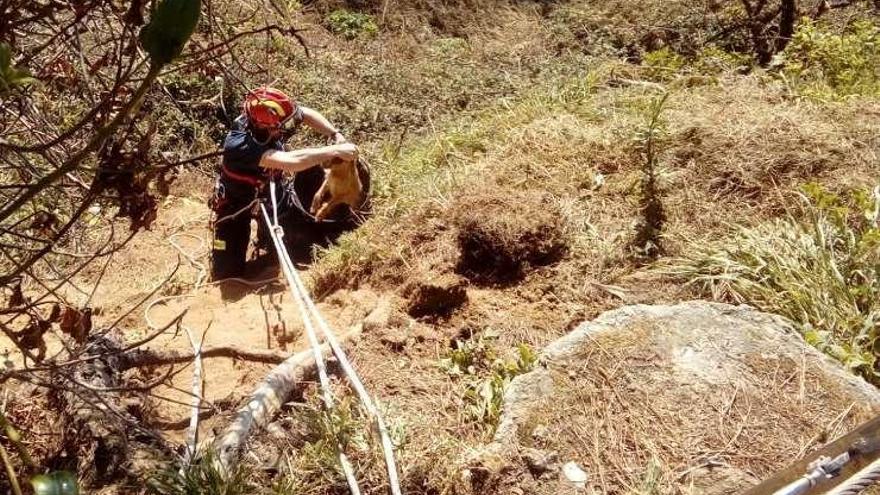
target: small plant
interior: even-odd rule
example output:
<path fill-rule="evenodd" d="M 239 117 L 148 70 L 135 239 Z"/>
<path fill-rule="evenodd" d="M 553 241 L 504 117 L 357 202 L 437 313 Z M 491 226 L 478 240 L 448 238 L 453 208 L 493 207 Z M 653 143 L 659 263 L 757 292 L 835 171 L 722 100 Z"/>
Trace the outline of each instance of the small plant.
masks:
<path fill-rule="evenodd" d="M 322 406 L 309 407 L 306 416 L 306 423 L 309 434 L 308 441 L 313 443 L 318 442 L 327 442 L 334 446 L 338 444 L 344 448 L 350 446 L 360 450 L 366 450 L 366 439 L 363 435 L 363 421 L 356 411 L 357 407 L 353 402 L 351 396 L 345 396 L 329 410 Z"/>
<path fill-rule="evenodd" d="M 643 65 L 648 68 L 648 74 L 651 79 L 660 80 L 667 80 L 672 78 L 684 68 L 686 64 L 686 60 L 667 46 L 657 50 L 648 52 L 643 57 Z"/>
<path fill-rule="evenodd" d="M 492 363 L 491 374 L 486 378 L 480 381 L 471 382 L 468 386 L 464 396 L 469 405 L 466 410 L 469 417 L 476 422 L 491 425 L 493 431 L 499 421 L 503 405 L 504 392 L 512 379 L 519 375 L 532 370 L 536 361 L 536 356 L 530 347 L 521 343 L 518 347 L 518 355 L 515 361 L 496 360 Z"/>
<path fill-rule="evenodd" d="M 662 191 L 658 183 L 658 153 L 657 146 L 665 131 L 661 116 L 663 108 L 669 97 L 669 93 L 665 93 L 659 97 L 653 100 L 648 109 L 648 121 L 645 127 L 636 134 L 636 143 L 642 155 L 640 196 L 640 218 L 636 228 L 636 234 L 632 244 L 638 256 L 651 260 L 656 259 L 663 251 L 661 236 L 663 225 L 667 219 L 662 202 Z"/>
<path fill-rule="evenodd" d="M 754 228 L 741 228 L 729 242 L 700 246 L 685 258 L 674 261 L 666 272 L 684 278 L 718 299 L 749 303 L 761 309 L 785 316 L 797 324 L 808 342 L 840 361 L 875 384 L 880 383 L 875 342 L 880 335 L 880 200 L 880 186 L 871 192 L 859 191 L 842 198 L 815 185 L 804 187 L 802 209 L 786 218 Z"/>
<path fill-rule="evenodd" d="M 821 98 L 841 98 L 854 95 L 863 95 L 868 96 L 880 94 L 880 29 L 870 21 L 857 21 L 843 34 L 834 33 L 829 28 L 810 20 L 803 20 L 798 28 L 792 40 L 776 62 L 782 67 L 782 73 L 801 94 Z"/>
<path fill-rule="evenodd" d="M 274 484 L 273 491 L 278 494 L 313 493 L 316 488 L 345 483 L 344 473 L 340 465 L 340 450 L 345 452 L 355 467 L 360 472 L 376 463 L 378 458 L 369 441 L 370 429 L 365 415 L 360 412 L 359 405 L 349 396 L 341 397 L 330 411 L 325 408 L 317 395 L 309 395 L 305 404 L 298 413 L 297 417 L 302 418 L 305 427 L 301 442 L 294 451 L 286 456 L 283 468 L 283 476 Z"/>
<path fill-rule="evenodd" d="M 442 368 L 450 374 L 455 376 L 468 375 L 475 375 L 481 370 L 477 368 L 483 366 L 494 361 L 496 358 L 494 347 L 490 343 L 495 337 L 491 335 L 487 336 L 482 336 L 476 340 L 455 341 L 455 349 L 449 352 L 446 358 L 441 359 L 440 364 Z"/>
<path fill-rule="evenodd" d="M 339 34 L 348 39 L 354 39 L 361 35 L 374 35 L 378 32 L 378 28 L 372 16 L 362 13 L 348 11 L 343 9 L 332 11 L 326 19 L 330 29 L 335 33 Z"/>
<path fill-rule="evenodd" d="M 519 344 L 517 348 L 517 356 L 515 360 L 506 360 L 498 357 L 493 347 L 488 341 L 493 337 L 483 337 L 474 342 L 469 341 L 464 343 L 457 341 L 455 350 L 451 351 L 448 357 L 441 360 L 441 366 L 454 376 L 466 376 L 463 398 L 466 404 L 465 411 L 468 418 L 474 422 L 490 426 L 493 430 L 497 425 L 502 410 L 504 392 L 514 377 L 532 370 L 538 357 L 527 344 Z"/>
<path fill-rule="evenodd" d="M 188 466 L 180 463 L 173 463 L 164 469 L 153 474 L 148 481 L 147 486 L 148 492 L 160 495 L 198 495 L 202 494 L 229 495 L 248 495 L 256 492 L 257 487 L 249 481 L 252 473 L 242 464 L 238 464 L 225 472 L 219 465 L 209 449 L 206 454 Z"/>

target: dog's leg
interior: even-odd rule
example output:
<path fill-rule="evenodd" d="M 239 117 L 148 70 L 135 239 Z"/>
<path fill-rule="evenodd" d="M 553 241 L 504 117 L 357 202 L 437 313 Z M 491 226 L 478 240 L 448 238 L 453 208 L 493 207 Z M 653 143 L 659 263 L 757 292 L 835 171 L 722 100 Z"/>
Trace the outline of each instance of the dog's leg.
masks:
<path fill-rule="evenodd" d="M 315 215 L 316 219 L 322 221 L 327 217 L 340 202 L 337 198 L 332 198 L 322 205 Z"/>
<path fill-rule="evenodd" d="M 324 181 L 317 192 L 314 195 L 310 209 L 310 214 L 315 215 L 323 203 L 327 201 L 329 194 L 329 177 L 325 177 Z"/>

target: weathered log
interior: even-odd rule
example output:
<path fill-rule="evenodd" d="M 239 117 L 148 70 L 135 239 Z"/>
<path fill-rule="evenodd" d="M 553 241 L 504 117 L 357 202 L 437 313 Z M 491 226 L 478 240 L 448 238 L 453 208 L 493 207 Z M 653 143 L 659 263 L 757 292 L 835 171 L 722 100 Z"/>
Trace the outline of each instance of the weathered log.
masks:
<path fill-rule="evenodd" d="M 217 454 L 217 459 L 222 466 L 227 467 L 235 464 L 242 447 L 254 430 L 267 425 L 292 394 L 301 387 L 308 377 L 315 372 L 315 359 L 312 350 L 306 350 L 295 354 L 272 370 L 257 388 L 248 402 L 238 412 L 234 420 L 214 442 L 214 449 Z M 341 341 L 345 343 L 360 335 L 363 325 L 358 324 L 342 337 Z M 330 352 L 328 344 L 323 344 L 320 351 L 326 356 Z"/>

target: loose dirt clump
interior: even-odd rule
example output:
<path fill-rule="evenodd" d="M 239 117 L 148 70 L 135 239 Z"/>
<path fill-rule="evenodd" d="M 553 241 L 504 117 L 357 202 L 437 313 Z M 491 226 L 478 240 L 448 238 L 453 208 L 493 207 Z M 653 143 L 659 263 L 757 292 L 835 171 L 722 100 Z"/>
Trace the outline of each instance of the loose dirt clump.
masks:
<path fill-rule="evenodd" d="M 456 271 L 477 283 L 489 285 L 509 283 L 522 279 L 531 267 L 549 265 L 560 259 L 567 251 L 568 241 L 562 213 L 548 195 L 539 193 L 520 193 L 504 194 L 500 193 L 489 195 L 472 195 L 461 198 L 452 208 L 452 216 L 457 229 L 456 241 L 460 252 Z"/>
<path fill-rule="evenodd" d="M 467 300 L 466 281 L 460 277 L 453 274 L 446 273 L 439 275 L 423 275 L 405 286 L 404 295 L 407 301 L 407 313 L 414 317 L 420 317 L 433 315 L 438 316 L 447 314 L 464 304 Z"/>

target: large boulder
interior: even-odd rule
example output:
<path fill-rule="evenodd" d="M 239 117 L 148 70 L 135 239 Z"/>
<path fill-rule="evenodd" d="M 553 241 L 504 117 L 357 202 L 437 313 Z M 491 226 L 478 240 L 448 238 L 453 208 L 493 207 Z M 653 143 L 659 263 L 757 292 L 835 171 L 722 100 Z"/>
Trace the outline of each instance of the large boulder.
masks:
<path fill-rule="evenodd" d="M 520 491 L 535 494 L 576 493 L 571 473 L 579 470 L 556 468 L 570 463 L 587 473 L 586 493 L 684 493 L 719 494 L 736 493 L 869 418 L 880 403 L 879 391 L 808 345 L 785 319 L 746 307 L 702 302 L 691 302 L 670 306 L 631 306 L 608 312 L 547 346 L 536 369 L 515 379 L 506 392 L 503 415 L 492 444 L 472 460 L 464 474 L 475 493 Z M 545 463 L 535 470 L 535 459 L 556 458 L 559 463 Z"/>

